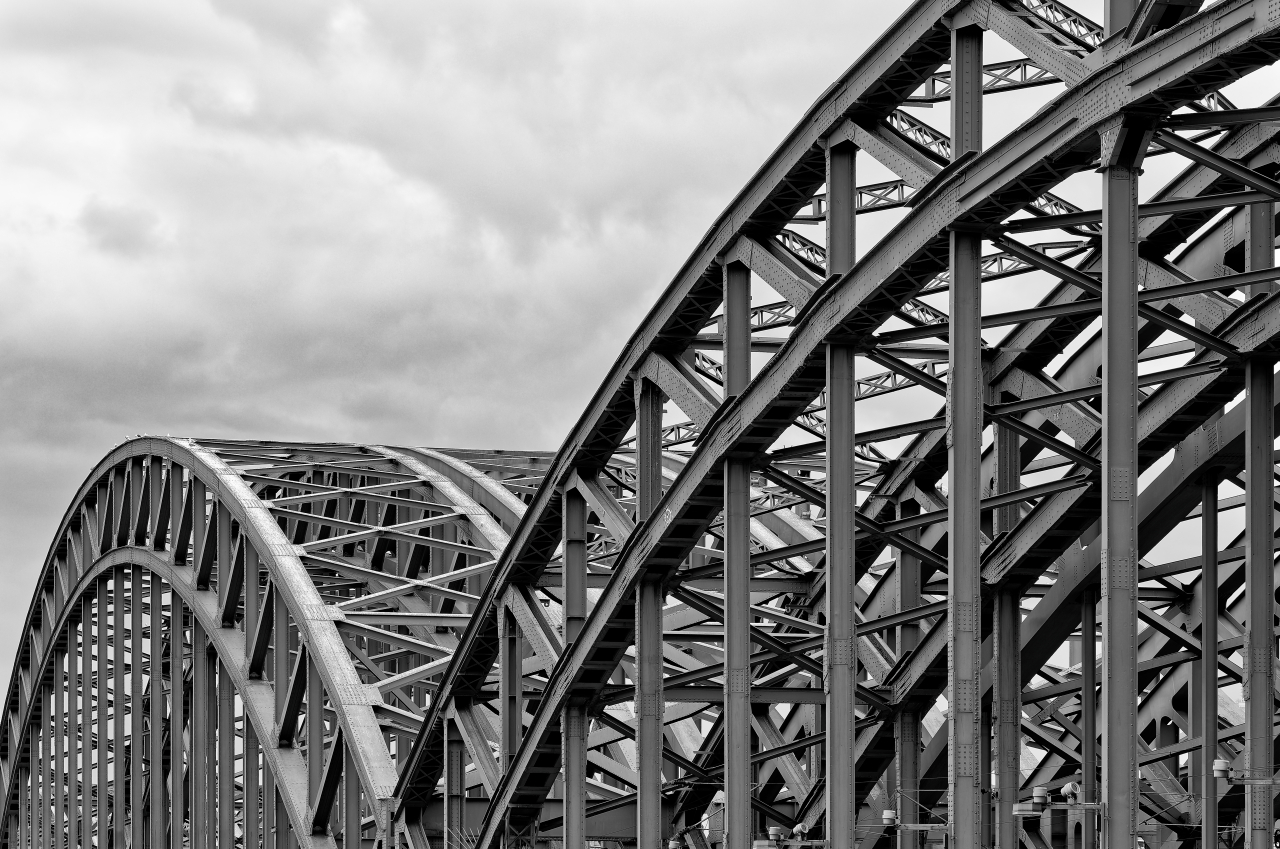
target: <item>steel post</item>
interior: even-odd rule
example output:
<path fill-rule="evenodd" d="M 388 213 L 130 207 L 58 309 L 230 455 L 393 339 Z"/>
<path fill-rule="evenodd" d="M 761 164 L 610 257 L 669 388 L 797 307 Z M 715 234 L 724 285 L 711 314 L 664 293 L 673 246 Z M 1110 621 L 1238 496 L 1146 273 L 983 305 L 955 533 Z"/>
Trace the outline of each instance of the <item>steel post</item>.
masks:
<path fill-rule="evenodd" d="M 522 646 L 519 636 L 518 626 L 514 616 L 509 609 L 503 609 L 499 614 L 501 625 L 499 661 L 500 718 L 501 730 L 500 749 L 504 766 L 513 762 L 522 734 L 522 712 L 523 708 L 522 687 Z"/>
<path fill-rule="evenodd" d="M 169 783 L 170 805 L 169 840 L 171 849 L 178 849 L 182 846 L 187 801 L 185 767 L 185 678 L 184 673 L 185 653 L 185 604 L 174 591 L 170 611 L 169 642 L 170 661 L 169 672 L 170 710 L 169 728 L 170 740 L 170 779 Z"/>
<path fill-rule="evenodd" d="M 209 749 L 206 744 L 211 718 L 209 714 L 209 659 L 204 629 L 193 613 L 192 620 L 192 676 L 190 768 L 190 830 L 192 849 L 201 849 L 207 845 L 206 836 L 212 831 L 214 824 L 209 818 L 209 808 L 206 786 L 210 781 L 211 766 Z"/>
<path fill-rule="evenodd" d="M 951 803 L 951 828 L 954 849 L 977 849 L 981 846 L 982 806 L 979 746 L 990 744 L 982 738 L 979 687 L 981 671 L 981 638 L 980 571 L 981 531 L 979 509 L 982 485 L 981 459 L 985 385 L 982 368 L 981 311 L 981 236 L 977 233 L 955 228 L 951 233 L 950 339 L 947 408 L 949 474 L 947 627 L 950 669 L 948 684 L 948 787 Z M 969 26 L 952 30 L 952 157 L 982 148 L 982 29 Z"/>
<path fill-rule="evenodd" d="M 637 839 L 639 849 L 662 849 L 664 830 L 661 802 L 664 705 L 662 687 L 663 660 L 662 649 L 662 614 L 664 595 L 660 578 L 642 580 L 636 590 L 636 754 L 638 778 L 637 797 Z M 637 378 L 639 384 L 636 388 L 637 442 L 636 465 L 637 524 L 648 518 L 661 497 L 662 469 L 661 425 L 663 398 L 660 390 L 649 379 Z"/>
<path fill-rule="evenodd" d="M 827 581 L 826 679 L 827 761 L 827 797 L 828 845 L 834 849 L 854 849 L 856 844 L 857 799 L 855 789 L 856 738 L 857 624 L 855 557 L 856 465 L 855 446 L 855 349 L 850 345 L 832 344 L 827 345 L 827 536 L 826 547 Z"/>
<path fill-rule="evenodd" d="M 1265 356 L 1253 356 L 1245 363 L 1245 434 L 1246 456 L 1245 481 L 1245 526 L 1247 618 L 1245 636 L 1245 740 L 1244 759 L 1246 775 L 1257 780 L 1273 778 L 1273 719 L 1275 638 L 1273 634 L 1274 608 L 1274 491 L 1273 360 Z M 1245 849 L 1261 849 L 1272 844 L 1274 785 L 1256 784 L 1245 786 Z"/>
<path fill-rule="evenodd" d="M 1254 271 L 1275 267 L 1275 202 L 1270 202 L 1251 204 L 1246 207 L 1247 232 L 1245 242 L 1246 254 L 1245 258 L 1247 271 Z M 1276 291 L 1276 284 L 1273 280 L 1248 286 L 1249 297 Z"/>
<path fill-rule="evenodd" d="M 163 849 L 165 844 L 166 816 L 168 802 L 164 772 L 164 724 L 165 692 L 163 672 L 164 639 L 163 626 L 164 586 L 157 575 L 151 573 L 149 583 L 149 639 L 147 643 L 149 658 L 149 708 L 148 785 L 150 792 L 149 827 L 150 844 L 153 849 Z M 158 474 L 159 466 L 158 459 L 152 467 Z M 159 503 L 153 498 L 153 505 Z"/>
<path fill-rule="evenodd" d="M 217 849 L 233 849 L 235 842 L 234 822 L 236 794 L 235 767 L 236 763 L 236 737 L 234 703 L 234 690 L 225 665 L 219 658 L 216 662 L 217 672 L 217 744 L 216 763 L 217 785 L 216 799 L 218 826 Z M 308 705 L 308 720 L 310 720 L 310 705 Z M 308 756 L 309 762 L 312 754 L 309 750 Z"/>
<path fill-rule="evenodd" d="M 110 818 L 108 809 L 110 788 L 107 759 L 109 734 L 108 730 L 109 672 L 108 648 L 109 642 L 109 628 L 108 587 L 105 579 L 99 578 L 96 588 L 96 612 L 93 620 L 97 645 L 94 696 L 97 732 L 94 749 L 97 772 L 95 788 L 97 799 L 96 846 L 106 847 L 110 841 L 109 826 Z"/>
<path fill-rule="evenodd" d="M 562 759 L 564 779 L 563 828 L 565 849 L 586 849 L 585 822 L 587 751 L 586 746 L 587 725 L 586 706 L 577 700 L 569 699 L 562 710 Z M 566 487 L 564 491 L 563 525 L 564 547 L 564 586 L 565 644 L 567 649 L 576 641 L 586 616 L 587 545 L 587 508 L 584 498 L 576 488 Z"/>
<path fill-rule="evenodd" d="M 997 595 L 994 619 L 994 685 L 996 770 L 999 793 L 996 805 L 994 844 L 998 849 L 1019 849 L 1019 829 L 1013 813 L 1021 781 L 1021 694 L 1022 686 L 1021 663 L 1021 600 L 1020 593 L 1004 590 Z M 998 425 L 994 428 L 995 474 L 995 494 L 1016 491 L 1020 485 L 1019 436 L 1010 429 Z M 997 535 L 1013 532 L 1020 517 L 1017 504 L 995 509 L 993 517 L 993 532 Z"/>
<path fill-rule="evenodd" d="M 1091 587 L 1083 591 L 1081 605 L 1081 661 L 1082 677 L 1080 726 L 1084 738 L 1082 742 L 1082 801 L 1089 803 L 1098 802 L 1097 689 L 1096 673 L 1097 655 L 1097 592 Z M 1082 834 L 1082 849 L 1097 849 L 1098 820 L 1096 814 L 1086 812 Z"/>
<path fill-rule="evenodd" d="M 464 742 L 454 720 L 444 722 L 445 746 L 444 781 L 444 849 L 470 849 L 465 834 L 465 773 L 466 751 Z M 344 834 L 344 845 L 350 846 Z"/>
<path fill-rule="evenodd" d="M 1212 770 L 1218 747 L 1218 667 L 1215 656 L 1206 649 L 1218 643 L 1219 580 L 1217 559 L 1218 547 L 1218 471 L 1213 469 L 1202 482 L 1201 518 L 1202 540 L 1202 559 L 1200 604 L 1202 613 L 1201 644 L 1206 648 L 1197 666 L 1198 686 L 1191 688 L 1198 698 L 1194 708 L 1196 725 L 1201 741 L 1198 763 L 1198 788 L 1201 799 L 1201 849 L 1213 849 L 1217 846 L 1218 824 L 1218 782 Z"/>
<path fill-rule="evenodd" d="M 126 846 L 128 806 L 127 796 L 128 780 L 125 756 L 126 722 L 129 699 L 125 655 L 128 649 L 125 616 L 127 597 L 125 567 L 115 567 L 112 578 L 113 612 L 112 646 L 113 662 L 113 684 L 112 797 L 112 824 L 116 848 Z"/>
<path fill-rule="evenodd" d="M 723 722 L 725 773 L 725 837 L 727 849 L 749 849 L 753 838 L 751 738 L 750 591 L 750 461 L 744 457 L 730 456 L 724 461 L 724 649 L 725 665 Z M 730 263 L 724 267 L 724 386 L 726 399 L 742 394 L 748 383 L 750 362 L 749 341 L 750 271 L 741 263 Z"/>
<path fill-rule="evenodd" d="M 143 845 L 145 830 L 145 786 L 144 705 L 146 697 L 143 675 L 144 669 L 144 614 L 144 569 L 135 565 L 129 569 L 130 628 L 129 651 L 130 662 L 129 737 L 130 763 L 129 819 L 131 846 L 139 847 Z"/>
<path fill-rule="evenodd" d="M 1103 680 L 1103 765 L 1101 794 L 1108 806 L 1105 821 L 1107 849 L 1133 849 L 1136 843 L 1138 806 L 1137 721 L 1137 529 L 1136 490 L 1138 473 L 1137 436 L 1137 201 L 1138 163 L 1119 154 L 1103 171 L 1102 225 L 1103 235 L 1102 320 L 1103 324 L 1102 467 L 1105 478 L 1102 496 L 1102 587 L 1103 657 L 1107 668 Z M 1109 130 L 1117 136 L 1102 142 L 1118 148 L 1125 144 L 1123 126 Z"/>
<path fill-rule="evenodd" d="M 914 704 L 907 704 L 895 716 L 895 750 L 898 789 L 897 808 L 901 824 L 907 825 L 921 823 L 921 810 L 919 798 L 920 770 L 920 714 Z M 920 559 L 905 549 L 899 548 L 897 552 L 898 564 L 898 610 L 908 610 L 922 605 Z M 917 647 L 920 637 L 920 625 L 914 622 L 898 627 L 898 652 L 900 657 Z M 916 849 L 923 845 L 925 832 L 903 828 L 898 831 L 898 849 Z M 898 515 L 901 520 L 919 514 L 919 504 L 909 500 L 898 503 Z M 904 531 L 904 536 L 914 543 L 918 541 L 918 530 Z"/>
<path fill-rule="evenodd" d="M 53 738 L 51 770 L 53 778 L 53 814 L 54 846 L 58 849 L 64 849 L 66 842 L 65 821 L 67 812 L 66 785 L 66 750 L 65 745 L 67 685 L 63 673 L 64 656 L 56 651 L 53 660 L 51 725 Z"/>
<path fill-rule="evenodd" d="M 856 259 L 856 227 L 855 223 L 857 194 L 856 177 L 856 146 L 848 142 L 841 142 L 830 146 L 827 153 L 827 205 L 826 226 L 828 275 L 846 273 L 854 266 Z"/>

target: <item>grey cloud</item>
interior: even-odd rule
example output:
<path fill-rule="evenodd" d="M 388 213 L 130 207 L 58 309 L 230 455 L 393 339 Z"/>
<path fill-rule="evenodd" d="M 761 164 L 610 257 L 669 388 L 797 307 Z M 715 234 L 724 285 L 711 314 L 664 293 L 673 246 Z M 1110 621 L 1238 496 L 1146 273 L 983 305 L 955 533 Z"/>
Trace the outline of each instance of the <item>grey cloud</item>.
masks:
<path fill-rule="evenodd" d="M 139 256 L 155 250 L 161 244 L 160 223 L 159 217 L 152 211 L 127 205 L 106 203 L 95 196 L 86 203 L 77 220 L 79 225 L 99 249 L 126 256 Z"/>
<path fill-rule="evenodd" d="M 35 160 L 0 141 L 0 174 L 7 188 L 0 223 L 0 362 L 0 475 L 0 577 L 22 590 L 1 601 L 0 664 L 11 656 L 28 596 L 62 512 L 86 473 L 114 444 L 135 433 L 555 449 L 638 323 L 717 214 L 810 103 L 883 27 L 855 4 L 814 0 L 793 20 L 775 3 L 684 4 L 319 2 L 277 11 L 246 2 L 89 4 L 98 35 L 64 11 L 0 0 L 1 42 L 22 44 L 0 54 L 0 71 L 16 83 L 0 91 L 0 108 L 21 116 L 27 137 L 57 139 Z"/>

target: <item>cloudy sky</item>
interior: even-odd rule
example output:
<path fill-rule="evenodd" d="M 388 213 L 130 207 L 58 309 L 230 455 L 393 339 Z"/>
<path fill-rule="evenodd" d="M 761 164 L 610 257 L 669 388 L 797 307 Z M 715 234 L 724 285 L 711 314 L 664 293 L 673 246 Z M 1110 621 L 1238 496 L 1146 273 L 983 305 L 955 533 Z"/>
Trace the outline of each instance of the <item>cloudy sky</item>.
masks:
<path fill-rule="evenodd" d="M 0 598 L 0 663 L 7 670 L 38 570 L 68 499 L 98 458 L 131 434 L 351 440 L 470 447 L 555 448 L 645 310 L 723 206 L 808 106 L 883 28 L 902 5 L 853 2 L 412 2 L 303 2 L 114 0 L 110 2 L 0 2 L 0 362 L 0 569 L 8 589 Z"/>

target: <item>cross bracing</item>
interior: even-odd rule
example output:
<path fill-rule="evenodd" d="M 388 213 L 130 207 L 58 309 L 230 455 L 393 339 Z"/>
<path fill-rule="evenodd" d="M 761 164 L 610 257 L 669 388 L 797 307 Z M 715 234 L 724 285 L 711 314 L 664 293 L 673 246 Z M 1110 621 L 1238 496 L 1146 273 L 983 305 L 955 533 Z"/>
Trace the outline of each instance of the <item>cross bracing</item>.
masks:
<path fill-rule="evenodd" d="M 825 92 L 716 221 L 633 336 L 556 454 L 144 439 L 116 448 L 82 487 L 50 550 L 13 680 L 0 749 L 9 845 L 348 845 L 443 847 L 635 845 L 746 848 L 781 827 L 790 846 L 955 848 L 1252 847 L 1270 839 L 1275 811 L 1275 368 L 1280 332 L 1274 251 L 1280 128 L 1273 103 L 1236 106 L 1220 89 L 1276 60 L 1280 15 L 1262 2 L 1108 2 L 1102 25 L 1057 0 L 920 0 Z M 1016 88 L 1043 99 L 1037 111 L 1002 137 L 983 136 L 983 107 Z M 867 212 L 903 209 L 883 237 L 858 239 Z M 951 106 L 947 129 L 903 108 L 946 97 Z M 1101 209 L 1072 200 L 1082 179 L 1100 183 Z M 858 164 L 870 159 L 896 176 L 858 183 Z M 999 42 L 1025 58 L 984 63 L 984 49 Z"/>

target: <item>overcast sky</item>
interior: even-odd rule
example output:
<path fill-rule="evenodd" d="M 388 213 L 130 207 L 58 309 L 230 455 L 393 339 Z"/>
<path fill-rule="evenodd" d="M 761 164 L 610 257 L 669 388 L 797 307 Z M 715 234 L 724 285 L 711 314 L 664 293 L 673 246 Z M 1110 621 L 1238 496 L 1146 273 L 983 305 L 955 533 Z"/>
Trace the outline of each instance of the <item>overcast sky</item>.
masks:
<path fill-rule="evenodd" d="M 882 30 L 905 4 L 856 2 L 415 2 L 163 2 L 156 0 L 36 3 L 0 2 L 0 389 L 0 564 L 8 591 L 0 595 L 0 664 L 7 670 L 46 549 L 74 490 L 110 447 L 135 434 L 341 440 L 446 446 L 555 449 L 641 317 L 717 214 L 816 97 Z"/>

